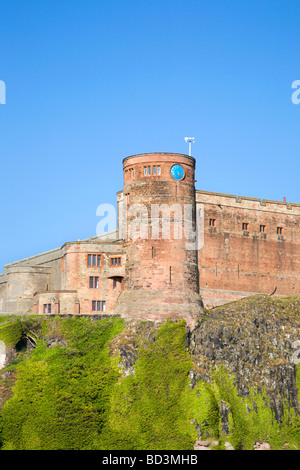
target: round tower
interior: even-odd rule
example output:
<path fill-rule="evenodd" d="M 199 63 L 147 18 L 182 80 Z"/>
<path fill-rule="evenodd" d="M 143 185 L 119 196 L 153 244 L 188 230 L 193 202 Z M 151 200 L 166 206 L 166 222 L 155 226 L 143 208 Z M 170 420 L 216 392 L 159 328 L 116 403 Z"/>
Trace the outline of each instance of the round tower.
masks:
<path fill-rule="evenodd" d="M 195 242 L 196 224 L 195 179 L 195 159 L 189 155 L 170 153 L 147 153 L 127 157 L 123 160 L 124 180 L 124 243 L 127 255 L 126 271 L 122 294 L 120 295 L 116 312 L 124 316 L 156 320 L 184 318 L 189 322 L 198 317 L 202 310 L 202 304 L 199 292 L 197 249 Z"/>

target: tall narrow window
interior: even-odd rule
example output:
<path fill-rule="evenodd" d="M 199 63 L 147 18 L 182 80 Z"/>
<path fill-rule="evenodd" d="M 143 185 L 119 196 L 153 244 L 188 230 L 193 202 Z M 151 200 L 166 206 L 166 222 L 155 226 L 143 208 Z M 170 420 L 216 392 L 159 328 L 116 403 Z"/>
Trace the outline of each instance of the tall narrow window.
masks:
<path fill-rule="evenodd" d="M 43 308 L 44 313 L 51 313 L 51 304 L 45 304 L 44 303 Z"/>
<path fill-rule="evenodd" d="M 216 220 L 214 219 L 209 219 L 209 226 L 214 227 L 215 225 Z"/>
<path fill-rule="evenodd" d="M 153 166 L 153 175 L 157 175 L 156 174 L 157 167 L 155 166 Z"/>
<path fill-rule="evenodd" d="M 250 224 L 246 223 L 243 223 L 242 225 L 242 229 L 245 231 L 249 230 L 248 229 L 248 225 Z"/>
<path fill-rule="evenodd" d="M 151 166 L 148 166 L 148 175 L 151 175 Z"/>
<path fill-rule="evenodd" d="M 260 233 L 265 233 L 266 226 L 264 225 L 260 225 Z"/>
<path fill-rule="evenodd" d="M 278 235 L 282 235 L 283 231 L 283 227 L 277 227 L 277 233 Z"/>
<path fill-rule="evenodd" d="M 159 166 L 157 166 L 157 175 L 161 175 L 161 167 Z"/>
<path fill-rule="evenodd" d="M 144 176 L 147 176 L 147 167 L 144 167 Z"/>
<path fill-rule="evenodd" d="M 90 276 L 89 279 L 89 286 L 90 288 L 94 288 L 98 289 L 99 285 L 99 277 L 97 276 Z"/>
<path fill-rule="evenodd" d="M 121 289 L 122 278 L 120 277 L 114 277 L 113 279 L 112 277 L 112 282 L 114 292 L 115 291 L 120 291 Z"/>

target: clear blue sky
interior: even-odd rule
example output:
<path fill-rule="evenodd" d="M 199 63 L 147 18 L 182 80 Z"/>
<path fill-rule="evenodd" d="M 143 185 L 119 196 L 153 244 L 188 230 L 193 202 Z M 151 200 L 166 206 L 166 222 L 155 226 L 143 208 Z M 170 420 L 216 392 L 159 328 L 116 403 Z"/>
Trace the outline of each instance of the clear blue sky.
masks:
<path fill-rule="evenodd" d="M 196 137 L 191 152 L 197 160 L 197 189 L 271 199 L 299 202 L 300 106 L 292 103 L 292 81 L 300 79 L 299 50 L 300 0 L 29 0 L 0 0 L 0 79 L 6 83 L 6 105 L 0 105 L 1 207 L 0 252 L 0 273 L 4 264 L 60 246 L 65 242 L 96 235 L 96 207 L 103 203 L 115 203 L 116 192 L 122 188 L 122 158 L 132 154 L 156 151 L 189 153 L 184 136 Z"/>

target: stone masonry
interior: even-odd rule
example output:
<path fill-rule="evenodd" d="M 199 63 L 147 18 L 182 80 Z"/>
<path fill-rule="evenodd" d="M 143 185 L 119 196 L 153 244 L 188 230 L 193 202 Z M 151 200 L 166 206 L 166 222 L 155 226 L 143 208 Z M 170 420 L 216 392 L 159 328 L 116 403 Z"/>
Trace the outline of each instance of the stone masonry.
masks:
<path fill-rule="evenodd" d="M 300 204 L 208 192 L 195 189 L 195 158 L 186 155 L 160 152 L 129 156 L 123 160 L 124 188 L 117 193 L 118 213 L 118 227 L 115 231 L 80 241 L 67 242 L 62 247 L 4 266 L 4 273 L 0 275 L 0 313 L 24 313 L 119 314 L 125 317 L 158 320 L 168 318 L 185 318 L 193 323 L 202 311 L 202 307 L 213 307 L 254 294 L 263 293 L 281 296 L 300 294 L 300 238 L 299 234 Z"/>

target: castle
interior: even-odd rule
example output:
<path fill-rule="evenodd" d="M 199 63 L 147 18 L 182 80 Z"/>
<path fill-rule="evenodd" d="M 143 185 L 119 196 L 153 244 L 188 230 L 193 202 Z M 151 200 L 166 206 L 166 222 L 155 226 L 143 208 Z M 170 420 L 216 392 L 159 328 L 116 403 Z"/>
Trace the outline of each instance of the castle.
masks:
<path fill-rule="evenodd" d="M 203 307 L 214 307 L 254 294 L 263 293 L 281 296 L 300 294 L 300 238 L 299 234 L 300 204 L 209 192 L 195 189 L 195 159 L 189 155 L 159 152 L 135 155 L 123 158 L 124 188 L 117 193 L 118 225 L 116 230 L 86 239 L 65 243 L 62 247 L 4 266 L 4 273 L 0 275 L 0 313 L 69 314 L 118 314 L 125 317 L 156 320 L 168 318 L 181 318 L 194 319 L 203 311 Z"/>

